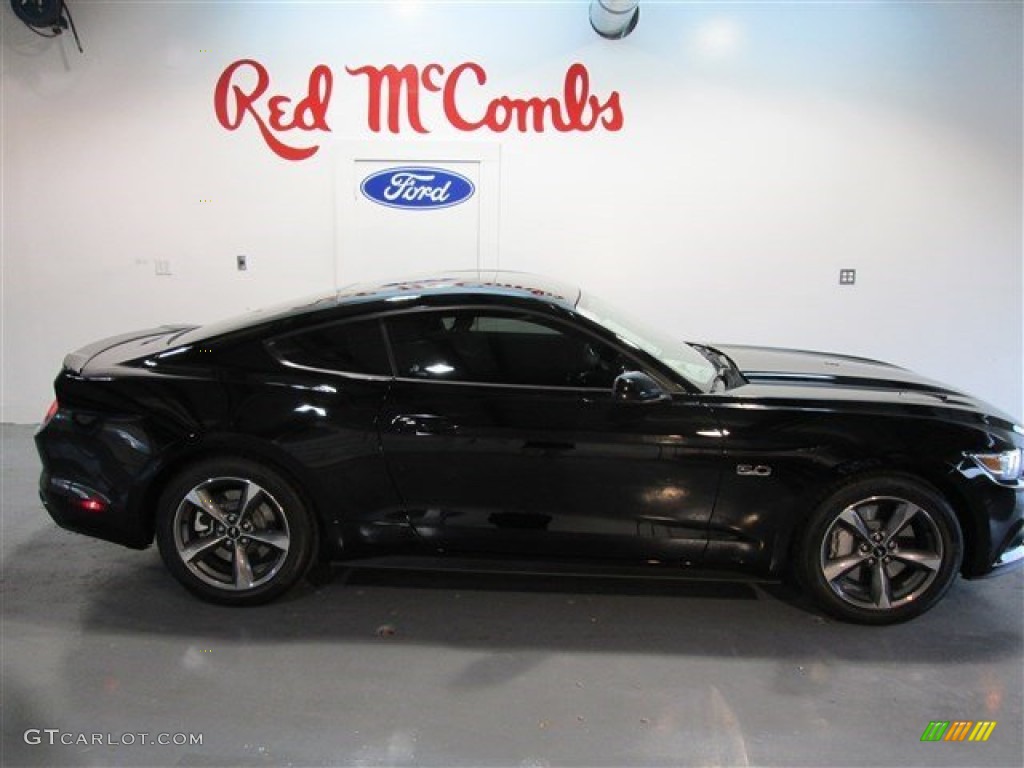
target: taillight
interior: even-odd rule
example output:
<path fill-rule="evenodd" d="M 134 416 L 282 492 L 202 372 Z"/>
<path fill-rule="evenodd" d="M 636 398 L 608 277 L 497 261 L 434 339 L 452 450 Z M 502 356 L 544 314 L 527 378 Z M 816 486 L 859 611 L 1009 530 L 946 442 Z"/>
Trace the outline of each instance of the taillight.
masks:
<path fill-rule="evenodd" d="M 59 404 L 57 400 L 54 400 L 49 407 L 45 415 L 41 426 L 44 427 L 52 420 L 58 411 L 59 407 Z"/>
<path fill-rule="evenodd" d="M 77 499 L 74 503 L 83 510 L 97 513 L 106 511 L 107 505 L 104 501 L 96 498 L 86 498 L 84 499 Z"/>

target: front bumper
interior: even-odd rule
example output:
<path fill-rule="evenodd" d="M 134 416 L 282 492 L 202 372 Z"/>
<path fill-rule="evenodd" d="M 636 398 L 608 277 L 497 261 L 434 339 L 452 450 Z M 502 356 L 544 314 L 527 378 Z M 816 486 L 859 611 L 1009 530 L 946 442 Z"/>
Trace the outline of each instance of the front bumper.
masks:
<path fill-rule="evenodd" d="M 1018 519 L 1003 543 L 996 558 L 991 566 L 991 570 L 984 577 L 989 577 L 1003 574 L 1014 571 L 1024 566 L 1024 520 Z"/>
<path fill-rule="evenodd" d="M 958 489 L 965 504 L 959 508 L 961 523 L 964 529 L 966 549 L 961 574 L 966 579 L 979 579 L 1010 572 L 1024 564 L 1024 482 L 1008 484 L 995 482 L 978 468 L 961 468 L 961 476 L 968 481 Z"/>

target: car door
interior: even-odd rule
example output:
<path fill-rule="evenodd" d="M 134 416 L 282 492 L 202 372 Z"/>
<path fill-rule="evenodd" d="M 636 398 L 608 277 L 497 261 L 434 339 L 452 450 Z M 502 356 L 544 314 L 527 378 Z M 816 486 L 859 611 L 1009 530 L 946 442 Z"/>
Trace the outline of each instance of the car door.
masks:
<path fill-rule="evenodd" d="M 378 427 L 380 412 L 393 377 L 382 326 L 377 318 L 355 318 L 335 321 L 278 336 L 267 344 L 269 351 L 284 366 L 259 398 L 248 403 L 245 411 L 275 442 L 315 474 L 327 500 L 322 512 L 337 530 L 345 548 L 357 541 L 390 549 L 417 541 L 382 456 Z"/>
<path fill-rule="evenodd" d="M 705 405 L 685 397 L 649 403 L 618 402 L 612 398 L 611 385 L 617 374 L 637 366 L 626 353 L 566 322 L 528 311 L 470 307 L 411 311 L 385 319 L 397 375 L 382 410 L 381 435 L 386 461 L 414 527 L 428 548 L 447 552 L 644 561 L 696 562 L 702 556 L 718 483 L 720 454 L 713 418 Z"/>

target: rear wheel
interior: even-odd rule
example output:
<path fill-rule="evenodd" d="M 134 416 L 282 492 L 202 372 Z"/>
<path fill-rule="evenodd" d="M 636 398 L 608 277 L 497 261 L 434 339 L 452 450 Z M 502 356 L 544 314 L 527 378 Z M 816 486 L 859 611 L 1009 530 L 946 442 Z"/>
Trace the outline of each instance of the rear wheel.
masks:
<path fill-rule="evenodd" d="M 308 510 L 292 487 L 273 470 L 248 460 L 225 458 L 205 461 L 186 470 L 171 482 L 161 497 L 157 513 L 157 541 L 162 558 L 170 571 L 186 588 L 203 599 L 223 604 L 246 605 L 268 602 L 290 588 L 309 568 L 314 550 L 314 526 Z"/>
<path fill-rule="evenodd" d="M 797 565 L 802 584 L 822 609 L 842 619 L 866 624 L 886 624 L 908 620 L 930 609 L 949 589 L 962 562 L 962 536 L 953 510 L 935 489 L 901 474 L 866 477 L 851 481 L 829 495 L 814 511 L 804 532 Z"/>

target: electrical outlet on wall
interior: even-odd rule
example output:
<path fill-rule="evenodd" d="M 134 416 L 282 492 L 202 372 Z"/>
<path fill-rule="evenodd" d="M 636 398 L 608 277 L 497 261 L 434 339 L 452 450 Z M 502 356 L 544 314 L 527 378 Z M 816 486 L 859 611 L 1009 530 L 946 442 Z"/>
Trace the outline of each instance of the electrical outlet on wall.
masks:
<path fill-rule="evenodd" d="M 839 285 L 854 285 L 856 282 L 856 269 L 845 268 L 840 270 L 839 275 Z"/>
<path fill-rule="evenodd" d="M 237 255 L 236 260 L 237 271 L 247 271 L 248 265 L 247 256 L 243 254 L 244 255 Z"/>
<path fill-rule="evenodd" d="M 170 261 L 158 259 L 154 261 L 155 269 L 155 274 L 159 276 L 171 276 L 171 270 Z"/>

